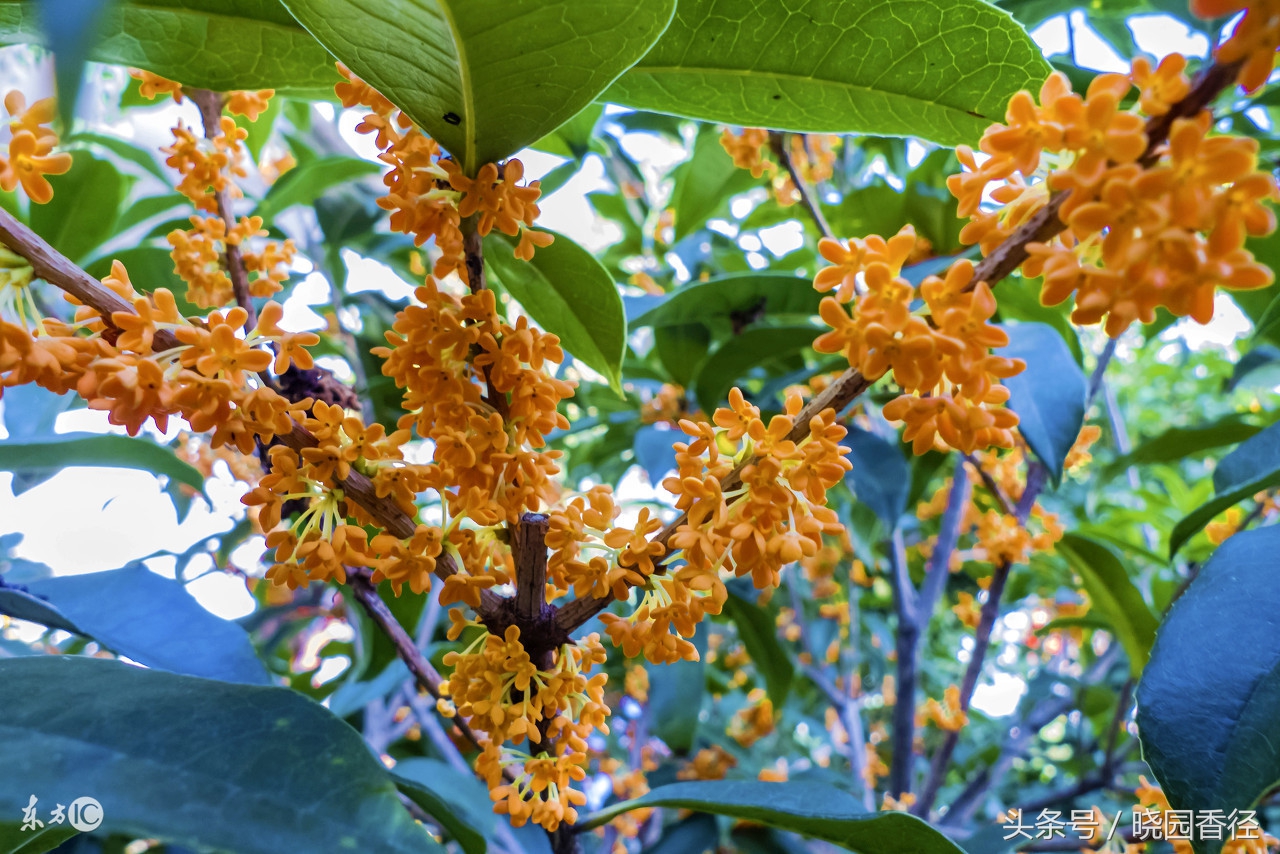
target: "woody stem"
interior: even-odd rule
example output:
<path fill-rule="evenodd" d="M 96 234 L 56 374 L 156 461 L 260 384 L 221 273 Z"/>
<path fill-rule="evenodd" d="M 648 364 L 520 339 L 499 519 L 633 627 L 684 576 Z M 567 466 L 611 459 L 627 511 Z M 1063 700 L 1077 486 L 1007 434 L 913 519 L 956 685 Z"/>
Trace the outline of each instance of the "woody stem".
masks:
<path fill-rule="evenodd" d="M 231 280 L 236 303 L 248 313 L 249 317 L 246 328 L 253 328 L 257 324 L 256 312 L 251 298 L 247 273 L 239 246 L 226 242 L 225 247 L 225 265 Z M 221 120 L 224 98 L 220 93 L 205 89 L 183 89 L 200 110 L 205 138 L 212 140 L 221 134 Z M 229 186 L 216 192 L 217 215 L 223 220 L 227 233 L 233 228 L 231 196 Z"/>

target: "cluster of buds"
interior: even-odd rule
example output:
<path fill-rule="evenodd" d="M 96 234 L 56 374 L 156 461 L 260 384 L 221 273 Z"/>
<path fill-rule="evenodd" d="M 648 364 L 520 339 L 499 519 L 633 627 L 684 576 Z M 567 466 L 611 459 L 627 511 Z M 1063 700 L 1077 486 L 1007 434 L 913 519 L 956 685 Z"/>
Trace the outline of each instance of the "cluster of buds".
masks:
<path fill-rule="evenodd" d="M 832 330 L 818 337 L 813 347 L 820 352 L 841 353 L 871 382 L 890 372 L 904 393 L 884 407 L 885 418 L 906 423 L 904 438 L 918 455 L 939 445 L 967 452 L 993 446 L 1007 448 L 1013 445 L 1017 415 L 1003 406 L 1010 394 L 999 381 L 1022 372 L 1026 363 L 990 352 L 1009 343 L 1007 333 L 988 322 L 996 312 L 996 301 L 986 282 L 973 283 L 974 267 L 966 258 L 955 262 L 943 277 L 930 276 L 916 289 L 901 273 L 916 247 L 915 230 L 907 226 L 887 241 L 877 235 L 842 242 L 825 238 L 818 244 L 822 255 L 833 264 L 817 272 L 813 285 L 821 292 L 836 292 L 822 300 L 819 313 Z M 932 316 L 929 320 L 912 312 L 912 302 L 921 296 Z"/>
<path fill-rule="evenodd" d="M 516 158 L 501 164 L 484 164 L 474 178 L 466 176 L 455 160 L 445 157 L 438 144 L 383 96 L 340 63 L 337 68 L 347 81 L 334 87 L 344 107 L 362 106 L 370 111 L 356 127 L 357 132 L 375 135 L 375 142 L 381 150 L 380 159 L 392 168 L 383 178 L 388 193 L 377 202 L 391 213 L 391 230 L 413 236 L 418 246 L 433 238 L 439 254 L 432 272 L 439 278 L 454 272 L 468 283 L 461 224 L 464 219 L 478 213 L 476 231 L 483 237 L 496 227 L 502 233 L 519 238 L 514 255 L 524 260 L 532 259 L 535 248 L 550 245 L 553 235 L 531 229 L 540 211 L 536 202 L 541 193 L 538 180 L 522 186 L 523 166 Z"/>

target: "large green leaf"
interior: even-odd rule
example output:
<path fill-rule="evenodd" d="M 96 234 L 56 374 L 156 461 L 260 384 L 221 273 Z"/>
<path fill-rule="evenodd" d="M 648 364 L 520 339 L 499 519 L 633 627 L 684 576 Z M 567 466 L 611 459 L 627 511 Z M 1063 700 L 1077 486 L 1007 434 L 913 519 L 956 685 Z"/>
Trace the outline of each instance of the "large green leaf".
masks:
<path fill-rule="evenodd" d="M 636 108 L 731 124 L 810 132 L 846 132 L 919 137 L 948 145 L 975 143 L 987 126 L 1003 117 L 1008 98 L 1022 88 L 1037 89 L 1050 70 L 1038 47 L 1010 16 L 979 0 L 795 0 L 785 3 L 744 3 L 739 0 L 681 0 L 675 19 L 656 46 L 604 94 L 607 100 Z"/>
<path fill-rule="evenodd" d="M 197 469 L 176 457 L 171 450 L 150 440 L 110 434 L 65 433 L 30 438 L 22 441 L 0 441 L 0 471 L 49 471 L 71 466 L 116 467 L 140 469 L 168 477 L 171 481 L 188 485 L 197 490 L 204 490 L 204 477 Z"/>
<path fill-rule="evenodd" d="M 674 239 L 678 241 L 702 228 L 708 219 L 727 210 L 731 197 L 749 190 L 763 180 L 754 178 L 749 171 L 738 168 L 719 141 L 720 134 L 715 126 L 704 126 L 696 137 L 691 156 L 672 171 L 674 183 L 670 204 L 675 216 Z"/>
<path fill-rule="evenodd" d="M 1147 662 L 1157 629 L 1158 619 L 1131 580 L 1124 564 L 1112 548 L 1100 541 L 1075 533 L 1068 533 L 1054 546 L 1080 575 L 1095 610 L 1104 616 L 1128 655 L 1132 675 L 1138 676 Z"/>
<path fill-rule="evenodd" d="M 107 240 L 113 232 L 118 210 L 126 192 L 126 180 L 110 162 L 95 158 L 85 150 L 72 152 L 73 164 L 69 172 L 48 178 L 55 194 L 47 204 L 31 205 L 30 226 L 59 251 L 74 261 L 81 262 L 89 252 Z"/>
<path fill-rule="evenodd" d="M 671 379 L 680 386 L 689 387 L 706 357 L 711 343 L 711 333 L 703 323 L 694 322 L 660 326 L 654 329 L 654 349 Z"/>
<path fill-rule="evenodd" d="M 280 93 L 330 95 L 334 83 L 339 81 L 328 52 L 294 20 L 277 0 L 119 0 L 102 15 L 88 58 L 102 62 L 141 68 L 188 85 L 221 91 L 272 88 Z M 0 0 L 0 44 L 43 42 L 34 3 L 21 0 Z"/>
<path fill-rule="evenodd" d="M 1186 541 L 1202 529 L 1218 514 L 1259 491 L 1280 483 L 1280 424 L 1274 424 L 1243 442 L 1234 450 L 1223 458 L 1213 472 L 1214 498 L 1186 516 L 1176 524 L 1170 536 L 1169 554 L 1171 559 Z"/>
<path fill-rule="evenodd" d="M 95 639 L 107 648 L 147 666 L 183 674 L 250 684 L 269 684 L 270 678 L 243 628 L 212 614 L 197 602 L 179 582 L 164 578 L 138 563 L 121 569 L 45 579 L 28 584 L 26 593 L 0 587 L 0 612 L 70 631 Z"/>
<path fill-rule="evenodd" d="M 786 830 L 832 843 L 862 854 L 963 854 L 962 850 L 942 834 L 918 818 L 902 812 L 866 813 L 858 799 L 840 788 L 807 782 L 772 783 L 753 781 L 678 782 L 657 788 L 642 797 L 610 806 L 584 818 L 577 827 L 584 830 L 598 826 L 625 812 L 642 807 L 672 807 L 728 816 Z"/>
<path fill-rule="evenodd" d="M 911 472 L 899 446 L 889 443 L 872 433 L 853 426 L 843 443 L 850 448 L 850 457 L 853 467 L 849 474 L 858 501 L 872 509 L 888 530 L 894 529 L 906 508 L 908 492 L 911 485 Z"/>
<path fill-rule="evenodd" d="M 497 275 L 499 282 L 543 329 L 559 336 L 564 349 L 592 369 L 605 376 L 616 390 L 621 390 L 621 364 L 626 345 L 626 324 L 622 301 L 612 277 L 593 255 L 564 235 L 556 234 L 552 245 L 538 249 L 532 261 L 526 262 L 514 257 L 515 239 L 494 231 L 485 240 L 485 259 Z"/>
<path fill-rule="evenodd" d="M 674 751 L 682 755 L 688 753 L 694 745 L 705 691 L 706 667 L 707 630 L 700 626 L 691 640 L 699 653 L 698 661 L 681 660 L 668 664 L 648 666 L 650 687 L 647 714 L 651 731 Z"/>
<path fill-rule="evenodd" d="M 392 776 L 398 788 L 436 820 L 455 839 L 466 854 L 485 854 L 487 849 L 486 836 L 492 833 L 495 822 L 487 787 L 472 774 L 465 774 L 440 761 L 421 758 L 410 758 L 397 763 Z"/>
<path fill-rule="evenodd" d="M 776 624 L 771 612 L 740 594 L 750 595 L 751 586 L 740 581 L 734 585 L 738 592 L 731 589 L 724 605 L 724 614 L 736 624 L 740 637 L 758 672 L 763 676 L 768 696 L 774 706 L 775 714 L 779 713 L 789 691 L 794 675 L 794 666 L 789 656 L 778 641 Z"/>
<path fill-rule="evenodd" d="M 757 314 L 773 316 L 785 314 L 815 315 L 823 295 L 813 289 L 811 280 L 790 275 L 760 272 L 727 275 L 679 287 L 654 307 L 647 310 L 630 324 L 634 328 L 649 326 L 655 327 L 684 324 L 693 319 L 704 322 L 713 318 L 746 319 Z"/>
<path fill-rule="evenodd" d="M 1104 469 L 1104 475 L 1109 477 L 1134 465 L 1174 462 L 1210 449 L 1237 444 L 1259 433 L 1264 427 L 1253 423 L 1247 414 L 1233 413 L 1214 421 L 1189 427 L 1174 427 L 1139 443 L 1130 453 L 1116 460 Z"/>
<path fill-rule="evenodd" d="M 710 413 L 725 400 L 731 387 L 754 368 L 780 356 L 799 353 L 812 345 L 813 340 L 822 332 L 813 325 L 786 326 L 750 328 L 726 341 L 705 360 L 695 379 L 696 399 L 705 412 Z"/>
<path fill-rule="evenodd" d="M 374 5 L 358 0 L 284 0 L 285 7 L 342 61 L 391 100 L 442 145 L 472 174 L 484 163 L 503 160 L 571 119 L 648 50 L 670 22 L 676 0 L 466 0 L 390 0 Z"/>
<path fill-rule="evenodd" d="M 1275 556 L 1280 550 L 1280 526 L 1239 533 L 1223 543 L 1165 617 L 1137 692 L 1137 718 L 1144 755 L 1175 810 L 1245 810 L 1280 779 L 1280 639 L 1280 586 L 1275 585 Z M 1216 851 L 1222 842 L 1195 841 L 1198 852 Z"/>
<path fill-rule="evenodd" d="M 1004 381 L 1010 392 L 1009 407 L 1020 417 L 1019 430 L 1031 449 L 1057 481 L 1061 478 L 1065 459 L 1079 434 L 1085 414 L 1086 380 L 1061 335 L 1052 327 L 1039 323 L 1020 323 L 1004 326 L 1011 343 L 998 351 L 998 355 L 1025 360 L 1027 367 L 1023 372 Z"/>
<path fill-rule="evenodd" d="M 282 851 L 335 852 L 370 850 L 371 839 L 381 853 L 428 854 L 442 850 L 400 804 L 392 779 L 355 731 L 317 704 L 289 689 L 248 686 L 148 670 L 117 662 L 73 656 L 36 656 L 0 660 L 0 683 L 5 686 L 5 713 L 0 723 L 0 765 L 13 784 L 0 786 L 0 851 L 23 838 L 18 826 L 30 795 L 37 794 L 43 811 L 86 795 L 100 801 L 103 819 L 100 832 L 160 839 L 175 845 L 247 854 L 277 854 Z"/>
<path fill-rule="evenodd" d="M 381 170 L 379 164 L 353 157 L 334 155 L 310 160 L 286 172 L 271 188 L 254 210 L 254 214 L 260 216 L 269 223 L 281 212 L 296 204 L 309 205 L 332 187 L 376 174 Z"/>

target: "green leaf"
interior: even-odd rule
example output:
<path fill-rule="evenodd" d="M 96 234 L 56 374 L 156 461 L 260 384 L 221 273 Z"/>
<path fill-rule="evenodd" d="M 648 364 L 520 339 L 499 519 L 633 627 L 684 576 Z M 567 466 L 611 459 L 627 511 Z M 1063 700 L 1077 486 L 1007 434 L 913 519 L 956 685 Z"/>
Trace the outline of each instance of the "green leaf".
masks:
<path fill-rule="evenodd" d="M 1241 442 L 1259 433 L 1264 427 L 1249 420 L 1249 415 L 1242 413 L 1233 413 L 1214 421 L 1190 427 L 1174 427 L 1140 443 L 1128 454 L 1118 459 L 1104 470 L 1107 477 L 1134 465 L 1174 462 L 1210 449 L 1231 445 Z"/>
<path fill-rule="evenodd" d="M 695 396 L 704 412 L 710 413 L 726 399 L 730 388 L 752 369 L 778 356 L 798 353 L 812 346 L 813 340 L 821 333 L 815 326 L 793 326 L 763 327 L 750 328 L 728 340 L 711 354 L 702 365 L 695 380 Z"/>
<path fill-rule="evenodd" d="M 832 843 L 862 854 L 963 854 L 962 850 L 942 834 L 918 818 L 902 812 L 865 813 L 855 796 L 833 786 L 797 781 L 778 783 L 751 781 L 708 781 L 704 782 L 682 782 L 656 788 L 642 797 L 610 806 L 583 819 L 577 826 L 582 830 L 592 829 L 625 812 L 644 807 L 673 807 L 727 816 L 758 823 Z"/>
<path fill-rule="evenodd" d="M 1185 517 L 1176 524 L 1170 536 L 1169 554 L 1171 559 L 1185 542 L 1201 530 L 1219 513 L 1262 490 L 1280 483 L 1280 424 L 1274 424 L 1246 440 L 1220 461 L 1213 474 L 1215 497 Z"/>
<path fill-rule="evenodd" d="M 32 229 L 70 259 L 79 262 L 92 250 L 106 241 L 113 233 L 118 210 L 127 190 L 125 179 L 110 162 L 95 158 L 86 151 L 73 151 L 73 167 L 66 174 L 50 176 L 49 181 L 55 192 L 48 204 L 31 205 L 30 222 Z"/>
<path fill-rule="evenodd" d="M 705 325 L 696 322 L 658 327 L 654 329 L 654 347 L 660 361 L 672 380 L 683 387 L 689 387 L 706 357 L 711 341 L 711 335 Z"/>
<path fill-rule="evenodd" d="M 1280 548 L 1280 527 L 1267 527 L 1236 534 L 1223 543 L 1165 617 L 1137 692 L 1137 717 L 1144 760 L 1151 766 L 1174 810 L 1248 809 L 1280 776 L 1280 637 L 1280 588 L 1275 583 L 1275 557 Z M 1195 841 L 1197 852 L 1218 851 L 1222 842 Z"/>
<path fill-rule="evenodd" d="M 1128 655 L 1132 676 L 1139 676 L 1149 657 L 1159 621 L 1131 580 L 1125 566 L 1112 548 L 1100 541 L 1074 533 L 1067 533 L 1055 546 L 1082 578 L 1095 609 L 1105 617 Z"/>
<path fill-rule="evenodd" d="M 69 137 L 67 148 L 82 146 L 90 148 L 100 148 L 110 152 L 117 159 L 123 163 L 129 163 L 158 178 L 166 185 L 170 184 L 171 177 L 150 150 L 140 148 L 121 138 L 89 131 L 80 131 Z"/>
<path fill-rule="evenodd" d="M 36 656 L 0 660 L 0 683 L 5 685 L 7 703 L 0 727 L 0 764 L 18 785 L 0 787 L 0 845 L 21 839 L 18 823 L 32 793 L 44 808 L 88 795 L 101 803 L 103 818 L 99 833 L 154 838 L 176 845 L 249 854 L 275 854 L 282 851 L 362 851 L 377 839 L 377 850 L 398 854 L 428 854 L 442 851 L 401 805 L 391 778 L 356 732 L 319 705 L 288 689 L 240 685 L 144 669 L 117 662 L 73 656 Z"/>
<path fill-rule="evenodd" d="M 1003 327 L 1010 337 L 1010 344 L 998 350 L 998 355 L 1024 359 L 1027 365 L 1023 372 L 1004 381 L 1010 392 L 1009 408 L 1019 415 L 1019 430 L 1036 456 L 1046 467 L 1056 482 L 1060 480 L 1065 459 L 1079 434 L 1084 418 L 1086 387 L 1085 377 L 1060 334 L 1051 327 L 1041 323 L 1017 323 Z"/>
<path fill-rule="evenodd" d="M 501 284 L 543 329 L 559 336 L 564 349 L 593 370 L 605 376 L 614 390 L 621 391 L 621 364 L 626 345 L 626 324 L 622 302 L 612 277 L 592 254 L 564 235 L 556 234 L 553 244 L 538 249 L 531 263 L 514 257 L 515 239 L 494 230 L 485 240 L 485 261 L 496 273 Z"/>
<path fill-rule="evenodd" d="M 174 192 L 160 195 L 143 197 L 132 201 L 121 213 L 116 223 L 115 229 L 117 234 L 121 235 L 131 229 L 163 214 L 179 213 L 178 208 L 188 211 L 190 202 L 184 196 Z M 157 286 L 149 283 L 142 283 L 135 286 L 150 290 Z"/>
<path fill-rule="evenodd" d="M 187 485 L 198 491 L 203 491 L 204 477 L 197 469 L 176 457 L 170 449 L 149 440 L 111 434 L 66 433 L 31 438 L 23 441 L 0 441 L 0 471 L 33 471 L 54 470 L 72 466 L 115 467 L 140 469 L 168 477 L 173 482 Z"/>
<path fill-rule="evenodd" d="M 691 318 L 704 323 L 712 318 L 743 319 L 757 315 L 816 315 L 823 295 L 813 289 L 811 280 L 795 276 L 762 272 L 732 274 L 682 286 L 630 323 L 632 329 L 647 326 L 657 327 L 689 323 Z"/>
<path fill-rule="evenodd" d="M 696 137 L 691 156 L 672 171 L 674 182 L 670 203 L 675 215 L 674 228 L 674 240 L 678 241 L 699 230 L 714 215 L 727 212 L 730 198 L 760 184 L 762 179 L 753 178 L 750 171 L 738 168 L 719 141 L 720 133 L 714 126 L 704 126 Z"/>
<path fill-rule="evenodd" d="M 1079 340 L 1079 335 L 1062 306 L 1052 307 L 1043 305 L 1040 301 L 1040 280 L 1028 280 L 1017 276 L 1001 282 L 998 296 L 999 316 L 1002 321 L 1010 319 L 1021 322 L 1034 322 L 1049 325 L 1061 335 L 1077 364 L 1083 366 L 1084 362 L 1083 350 Z"/>
<path fill-rule="evenodd" d="M 211 613 L 198 603 L 179 582 L 161 577 L 138 563 L 121 569 L 45 579 L 27 585 L 29 594 L 44 608 L 54 612 L 44 617 L 15 615 L 96 639 L 105 647 L 145 665 L 177 673 L 249 684 L 269 684 L 270 678 L 243 628 Z M 8 611 L 5 594 L 15 592 L 0 588 L 0 611 Z M 35 602 L 13 603 L 30 611 Z"/>
<path fill-rule="evenodd" d="M 463 774 L 443 762 L 421 758 L 412 758 L 398 761 L 391 776 L 399 789 L 432 817 L 455 839 L 466 854 L 485 854 L 487 849 L 486 836 L 492 833 L 495 822 L 487 787 L 472 774 Z"/>
<path fill-rule="evenodd" d="M 778 641 L 776 624 L 771 614 L 762 607 L 731 590 L 724 606 L 724 614 L 736 624 L 740 636 L 754 665 L 765 680 L 767 693 L 776 715 L 780 714 L 794 676 L 794 667 L 789 656 Z M 738 585 L 740 590 L 750 590 L 749 585 Z"/>
<path fill-rule="evenodd" d="M 680 660 L 669 664 L 648 666 L 650 684 L 647 714 L 651 731 L 677 753 L 683 755 L 691 750 L 695 742 L 706 685 L 705 665 L 708 632 L 700 625 L 691 640 L 700 654 L 697 661 Z"/>
<path fill-rule="evenodd" d="M 850 3 L 839 0 L 809 0 L 788 4 L 752 4 L 729 0 L 681 0 L 675 19 L 656 46 L 604 94 L 607 101 L 631 107 L 723 123 L 805 132 L 858 133 L 925 138 L 945 145 L 974 144 L 991 122 L 1002 119 L 1009 97 L 1022 88 L 1037 90 L 1050 70 L 1038 47 L 1010 16 L 979 0 L 932 0 L 925 2 L 878 0 Z"/>
<path fill-rule="evenodd" d="M 850 460 L 854 467 L 849 473 L 858 501 L 870 507 L 884 524 L 887 531 L 892 531 L 905 511 L 911 480 L 911 471 L 899 445 L 891 444 L 872 433 L 853 426 L 843 443 L 850 448 Z"/>
<path fill-rule="evenodd" d="M 330 188 L 341 184 L 345 184 L 379 173 L 381 168 L 379 164 L 358 158 L 338 155 L 332 155 L 311 160 L 288 171 L 277 180 L 254 210 L 254 214 L 263 218 L 268 224 L 283 211 L 295 205 L 310 205 Z"/>
<path fill-rule="evenodd" d="M 613 80 L 645 53 L 670 22 L 676 0 L 652 0 L 640 4 L 623 0 L 393 0 L 374 7 L 358 0 L 283 0 L 291 13 L 347 66 L 392 101 L 458 160 L 470 176 L 484 163 L 501 161 L 552 131 L 587 107 Z"/>
<path fill-rule="evenodd" d="M 328 52 L 301 28 L 277 0 L 188 0 L 160 3 L 149 0 L 120 0 L 103 15 L 89 58 L 100 62 L 141 68 L 190 86 L 222 91 L 271 88 L 280 93 L 332 96 L 332 86 L 339 80 Z M 17 0 L 0 0 L 0 44 L 43 42 L 34 3 Z"/>
<path fill-rule="evenodd" d="M 1269 389 L 1275 386 L 1276 363 L 1280 361 L 1280 348 L 1267 344 L 1256 346 L 1240 358 L 1233 368 L 1232 375 L 1225 384 L 1225 391 L 1234 391 L 1251 373 L 1266 369 L 1262 381 L 1254 380 L 1249 383 L 1251 387 L 1264 387 Z"/>

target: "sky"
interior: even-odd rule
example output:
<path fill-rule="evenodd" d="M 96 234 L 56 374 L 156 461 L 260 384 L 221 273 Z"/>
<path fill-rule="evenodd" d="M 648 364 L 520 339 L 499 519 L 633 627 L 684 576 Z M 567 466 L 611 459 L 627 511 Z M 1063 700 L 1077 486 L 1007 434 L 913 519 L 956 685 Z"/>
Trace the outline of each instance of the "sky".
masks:
<path fill-rule="evenodd" d="M 67 468 L 49 480 L 15 498 L 10 473 L 0 472 L 0 534 L 15 531 L 25 534 L 14 555 L 49 565 L 57 575 L 68 575 L 112 569 L 142 558 L 156 572 L 173 578 L 176 560 L 156 552 L 181 553 L 230 529 L 243 510 L 238 497 L 246 490 L 223 469 L 208 485 L 210 504 L 197 500 L 186 518 L 179 521 L 171 501 L 154 476 L 133 469 Z M 600 158 L 588 156 L 583 169 L 562 188 L 541 201 L 540 225 L 566 234 L 596 252 L 621 237 L 619 228 L 595 215 L 585 195 L 610 187 Z M 1078 63 L 1102 71 L 1127 71 L 1126 63 L 1085 24 L 1082 12 L 1051 18 L 1031 33 L 1048 57 L 1069 52 L 1072 30 Z M 1208 52 L 1207 40 L 1168 16 L 1154 15 L 1130 19 L 1137 46 L 1158 58 L 1172 51 L 1203 57 Z M 211 570 L 188 585 L 188 589 L 209 611 L 232 620 L 250 613 L 255 605 L 239 577 Z M 1185 338 L 1191 347 L 1226 346 L 1249 330 L 1249 322 L 1229 299 L 1220 294 L 1214 321 L 1208 327 L 1182 321 L 1171 333 Z M 668 167 L 685 156 L 681 147 L 649 135 L 632 133 L 621 140 L 630 155 L 640 159 L 648 181 L 657 186 Z M 321 328 L 323 321 L 308 305 L 328 305 L 328 287 L 320 277 L 305 278 L 286 305 L 285 328 Z M 799 223 L 785 223 L 740 241 L 754 267 L 768 264 L 768 252 L 778 257 L 797 247 L 802 239 Z M 197 121 L 195 114 L 174 105 L 146 112 L 143 120 L 111 129 L 160 145 L 178 114 L 190 125 Z M 990 715 L 1012 713 L 1026 686 L 1010 675 L 979 687 L 972 705 Z M 353 277 L 365 287 L 378 288 L 393 297 L 407 296 L 413 290 L 376 262 L 351 256 Z M 57 431 L 125 432 L 107 423 L 105 414 L 82 409 L 60 415 Z M 360 116 L 349 110 L 339 119 L 342 135 L 360 155 L 375 160 L 377 152 L 370 139 L 353 132 Z M 564 161 L 558 157 L 528 149 L 520 154 L 529 180 L 537 179 Z M 632 467 L 618 493 L 634 500 L 651 499 L 656 494 L 638 467 Z M 251 569 L 261 552 L 261 538 L 252 539 L 233 554 L 234 563 Z M 12 50 L 0 50 L 0 66 L 8 79 L 33 72 L 20 62 L 14 65 Z M 1014 613 L 1004 617 L 1002 629 L 1009 640 L 1022 636 L 1026 614 Z M 20 638 L 39 637 L 40 628 L 18 626 Z M 736 237 L 732 223 L 722 221 L 711 225 Z M 342 670 L 337 660 L 321 678 L 330 678 Z M 174 438 L 176 427 L 164 436 L 151 431 L 161 441 Z M 924 157 L 924 147 L 913 145 L 913 157 Z M 745 197 L 734 204 L 751 205 Z M 8 436 L 0 425 L 0 439 Z"/>

